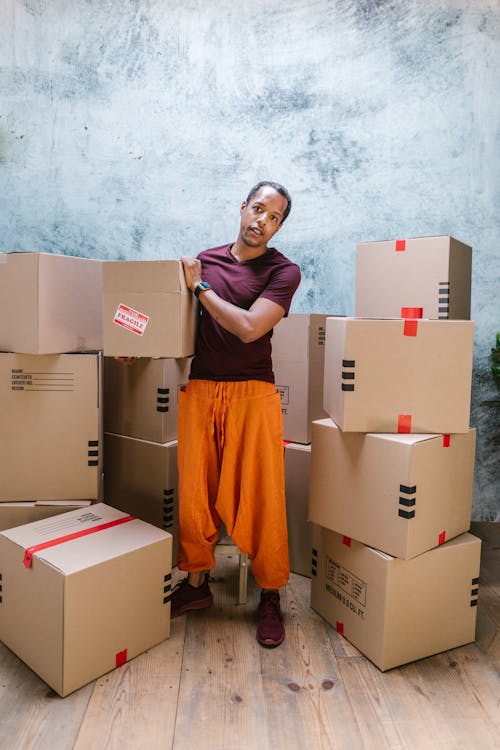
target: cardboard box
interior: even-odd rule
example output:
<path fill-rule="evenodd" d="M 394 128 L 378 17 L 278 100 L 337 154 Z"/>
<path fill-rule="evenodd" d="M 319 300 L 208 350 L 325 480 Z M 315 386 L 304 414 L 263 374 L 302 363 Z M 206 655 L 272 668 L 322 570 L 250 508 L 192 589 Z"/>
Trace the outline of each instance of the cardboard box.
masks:
<path fill-rule="evenodd" d="M 128 520 L 126 515 L 101 503 L 85 511 L 77 510 L 0 533 L 0 574 L 2 578 L 2 595 L 0 605 L 0 639 L 62 697 L 136 656 L 169 636 L 170 624 L 171 536 L 166 533 L 137 519 Z M 27 550 L 35 546 L 30 567 Z M 37 545 L 47 544 L 54 544 L 36 552 Z"/>
<path fill-rule="evenodd" d="M 35 522 L 42 519 L 47 518 L 77 509 L 84 509 L 91 505 L 91 500 L 86 501 L 36 501 L 32 502 L 28 501 L 8 503 L 4 502 L 0 503 L 0 531 Z"/>
<path fill-rule="evenodd" d="M 101 389 L 102 356 L 98 354 L 25 355 L 3 353 L 0 356 L 0 422 L 3 436 L 0 442 L 0 501 L 7 502 L 27 500 L 77 500 L 100 499 L 102 466 L 100 449 L 102 436 Z"/>
<path fill-rule="evenodd" d="M 475 636 L 481 541 L 468 533 L 459 536 L 443 545 L 409 560 L 401 560 L 354 541 L 345 544 L 341 536 L 332 531 L 314 526 L 313 566 L 316 570 L 311 582 L 311 606 L 382 671 L 472 642 Z"/>
<path fill-rule="evenodd" d="M 287 318 L 283 318 L 275 328 L 272 339 L 272 357 L 276 386 L 280 393 L 283 418 L 283 436 L 285 440 L 306 444 L 310 442 L 311 421 L 327 416 L 323 408 L 323 390 L 325 327 L 326 314 L 291 314 Z"/>
<path fill-rule="evenodd" d="M 357 245 L 356 284 L 356 297 L 355 316 L 360 317 L 415 317 L 403 313 L 404 308 L 417 309 L 421 312 L 417 317 L 436 319 L 470 320 L 472 248 L 450 236 L 436 236 L 411 239 L 361 243 Z"/>
<path fill-rule="evenodd" d="M 386 320 L 332 317 L 327 319 L 326 328 L 324 406 L 327 413 L 343 431 L 354 432 L 462 433 L 469 430 L 473 340 L 473 323 L 468 321 L 404 320 Z"/>
<path fill-rule="evenodd" d="M 470 526 L 476 432 L 472 428 L 466 433 L 449 435 L 367 434 L 342 432 L 331 419 L 313 422 L 309 515 L 310 521 L 400 558 L 412 558 L 468 530 Z"/>
<path fill-rule="evenodd" d="M 191 362 L 191 358 L 167 359 L 142 358 L 131 365 L 125 365 L 111 358 L 104 357 L 104 431 L 162 443 L 177 439 L 178 390 L 188 381 Z"/>
<path fill-rule="evenodd" d="M 173 549 L 172 553 L 173 565 L 177 564 L 178 524 L 178 483 L 177 460 L 177 440 L 163 444 L 117 435 L 106 433 L 104 443 L 105 467 L 104 479 L 106 503 L 169 532 L 173 538 Z"/>
<path fill-rule="evenodd" d="M 198 305 L 197 301 L 186 285 L 181 261 L 175 260 L 159 261 L 109 261 L 103 263 L 103 304 L 104 354 L 108 356 L 125 356 L 179 358 L 194 355 Z"/>
<path fill-rule="evenodd" d="M 311 457 L 311 445 L 290 443 L 285 446 L 285 481 L 289 555 L 291 572 L 310 577 L 311 570 L 312 525 L 308 520 L 309 481 Z"/>
<path fill-rule="evenodd" d="M 56 353 L 94 351 L 102 349 L 102 262 L 97 260 L 44 253 L 0 253 L 0 350 L 28 354 L 52 354 Z"/>

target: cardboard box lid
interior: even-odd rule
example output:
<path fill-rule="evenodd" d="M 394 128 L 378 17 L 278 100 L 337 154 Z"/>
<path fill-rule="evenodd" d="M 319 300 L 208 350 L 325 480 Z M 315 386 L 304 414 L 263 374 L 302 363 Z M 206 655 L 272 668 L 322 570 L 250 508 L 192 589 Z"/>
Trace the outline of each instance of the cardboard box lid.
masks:
<path fill-rule="evenodd" d="M 387 440 L 410 446 L 430 440 L 436 439 L 443 440 L 443 433 L 437 433 L 363 433 L 366 435 L 376 439 Z M 313 424 L 323 427 L 333 429 L 340 429 L 330 417 L 319 420 L 314 420 Z"/>
<path fill-rule="evenodd" d="M 34 553 L 33 560 L 41 560 L 60 571 L 64 575 L 75 573 L 171 536 L 166 532 L 136 518 L 102 530 L 98 530 L 101 525 L 126 519 L 128 515 L 101 502 L 88 509 L 72 511 L 1 532 L 1 534 L 19 546 L 23 551 L 41 544 L 64 538 L 69 535 L 96 529 L 96 531 L 49 547 Z"/>
<path fill-rule="evenodd" d="M 103 273 L 104 293 L 124 293 L 128 292 L 136 294 L 145 293 L 190 293 L 186 284 L 181 260 L 146 260 L 144 261 L 105 261 L 103 265 Z"/>
<path fill-rule="evenodd" d="M 471 250 L 470 246 L 460 241 L 449 235 L 431 235 L 422 237 L 410 237 L 402 239 L 389 239 L 359 242 L 356 247 L 361 248 L 373 246 L 386 246 L 391 248 L 391 250 L 396 250 L 396 243 L 398 243 L 398 249 L 402 250 L 401 242 L 406 244 L 406 248 L 413 247 L 417 248 L 425 246 L 432 246 L 434 249 L 438 247 L 448 249 L 453 242 L 459 246 Z M 409 246 L 405 243 L 410 243 Z"/>

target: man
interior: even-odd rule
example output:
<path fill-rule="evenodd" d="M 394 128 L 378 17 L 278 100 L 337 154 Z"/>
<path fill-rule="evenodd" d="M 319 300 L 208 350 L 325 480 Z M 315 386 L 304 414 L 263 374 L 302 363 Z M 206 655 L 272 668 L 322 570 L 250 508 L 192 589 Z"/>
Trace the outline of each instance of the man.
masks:
<path fill-rule="evenodd" d="M 284 482 L 281 403 L 274 382 L 271 357 L 272 329 L 287 312 L 300 280 L 300 268 L 267 244 L 281 228 L 291 208 L 291 197 L 281 185 L 268 181 L 257 183 L 240 207 L 240 231 L 234 243 L 201 252 L 197 258 L 182 257 L 187 285 L 199 299 L 200 313 L 196 355 L 192 363 L 189 384 L 180 392 L 178 421 L 179 501 L 179 542 L 178 567 L 189 574 L 175 589 L 172 596 L 172 617 L 211 605 L 213 600 L 208 583 L 208 572 L 215 564 L 213 550 L 222 521 L 235 544 L 250 556 L 254 578 L 261 588 L 257 639 L 263 646 L 275 647 L 284 641 L 285 631 L 280 607 L 279 590 L 288 581 L 289 571 Z"/>

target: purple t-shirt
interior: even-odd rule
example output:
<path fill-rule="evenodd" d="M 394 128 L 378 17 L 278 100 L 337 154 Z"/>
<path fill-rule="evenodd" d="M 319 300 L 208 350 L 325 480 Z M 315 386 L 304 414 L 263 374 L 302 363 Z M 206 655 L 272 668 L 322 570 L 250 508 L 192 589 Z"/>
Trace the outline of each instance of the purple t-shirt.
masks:
<path fill-rule="evenodd" d="M 292 298 L 300 282 L 301 277 L 300 268 L 275 249 L 270 247 L 263 255 L 251 260 L 239 262 L 230 251 L 232 244 L 205 250 L 197 256 L 202 266 L 202 277 L 221 298 L 241 308 L 249 309 L 258 297 L 263 297 L 280 305 L 288 315 Z M 191 366 L 190 378 L 227 381 L 259 380 L 274 383 L 271 355 L 272 329 L 254 342 L 244 343 L 236 336 L 223 329 L 200 305 L 200 313 L 197 342 L 197 351 Z"/>

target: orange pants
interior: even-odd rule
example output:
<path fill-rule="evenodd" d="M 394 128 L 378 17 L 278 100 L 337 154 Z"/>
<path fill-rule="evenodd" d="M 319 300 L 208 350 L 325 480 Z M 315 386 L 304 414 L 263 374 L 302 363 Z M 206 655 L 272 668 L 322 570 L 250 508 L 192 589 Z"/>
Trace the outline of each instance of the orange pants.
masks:
<path fill-rule="evenodd" d="M 289 577 L 289 567 L 284 484 L 284 464 L 280 397 L 274 385 L 262 381 L 218 382 L 203 380 L 191 380 L 179 395 L 178 439 L 179 491 L 179 539 L 178 568 L 191 572 L 209 570 L 215 566 L 213 547 L 217 540 L 222 520 L 235 545 L 250 556 L 254 578 L 260 587 L 277 589 L 285 585 Z"/>

